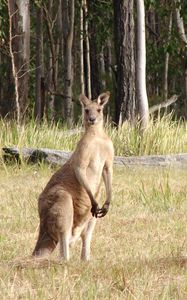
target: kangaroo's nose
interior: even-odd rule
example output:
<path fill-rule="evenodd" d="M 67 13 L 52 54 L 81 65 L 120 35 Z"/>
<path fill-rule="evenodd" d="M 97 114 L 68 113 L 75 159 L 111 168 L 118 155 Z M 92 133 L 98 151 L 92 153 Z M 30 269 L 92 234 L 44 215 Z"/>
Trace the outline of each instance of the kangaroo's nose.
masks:
<path fill-rule="evenodd" d="M 93 123 L 94 121 L 95 123 L 96 117 L 92 116 L 90 118 L 89 116 L 89 121 Z"/>

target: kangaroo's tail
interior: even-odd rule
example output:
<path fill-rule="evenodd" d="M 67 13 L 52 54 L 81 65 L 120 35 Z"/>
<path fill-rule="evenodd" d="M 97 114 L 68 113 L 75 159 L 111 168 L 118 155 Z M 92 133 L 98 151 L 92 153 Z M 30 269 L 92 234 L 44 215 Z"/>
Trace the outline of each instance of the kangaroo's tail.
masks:
<path fill-rule="evenodd" d="M 49 255 L 55 248 L 58 242 L 58 241 L 53 238 L 45 229 L 40 227 L 40 229 L 38 239 L 34 250 L 32 254 L 32 255 L 39 258 L 42 257 Z"/>

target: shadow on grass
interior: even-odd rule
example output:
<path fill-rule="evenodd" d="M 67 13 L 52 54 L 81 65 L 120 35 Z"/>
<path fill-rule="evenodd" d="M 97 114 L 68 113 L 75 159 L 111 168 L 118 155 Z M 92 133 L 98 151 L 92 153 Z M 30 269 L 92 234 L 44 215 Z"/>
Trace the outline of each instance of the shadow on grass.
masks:
<path fill-rule="evenodd" d="M 135 267 L 135 268 L 139 267 L 142 268 L 142 266 L 151 269 L 159 270 L 160 269 L 168 269 L 172 267 L 177 267 L 182 268 L 187 267 L 187 256 L 171 256 L 169 257 L 160 257 L 153 259 L 142 259 L 123 261 L 127 267 L 128 266 Z M 71 261 L 69 262 L 63 261 L 59 259 L 45 258 L 36 259 L 32 257 L 24 257 L 22 258 L 16 258 L 16 259 L 9 262 L 8 261 L 8 265 L 12 268 L 23 269 L 35 269 L 52 268 L 60 266 L 67 266 Z M 89 265 L 90 262 L 84 262 Z M 3 261 L 0 265 L 3 266 Z M 80 260 L 80 264 L 82 263 Z M 6 264 L 7 266 L 7 261 Z"/>

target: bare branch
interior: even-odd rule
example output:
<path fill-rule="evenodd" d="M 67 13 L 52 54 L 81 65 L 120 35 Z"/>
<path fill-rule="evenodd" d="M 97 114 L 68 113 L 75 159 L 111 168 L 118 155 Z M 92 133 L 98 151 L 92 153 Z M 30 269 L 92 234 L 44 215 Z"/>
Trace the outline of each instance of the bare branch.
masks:
<path fill-rule="evenodd" d="M 68 98 L 72 100 L 72 102 L 74 102 L 78 104 L 79 104 L 79 101 L 76 99 L 69 96 L 64 95 L 62 92 L 58 91 L 53 91 L 49 89 L 48 91 L 51 95 L 58 96 L 59 96 L 65 99 L 66 98 Z"/>
<path fill-rule="evenodd" d="M 163 101 L 163 102 L 156 105 L 153 105 L 153 106 L 149 108 L 149 113 L 151 114 L 155 112 L 156 111 L 160 110 L 162 108 L 166 108 L 177 101 L 179 96 L 177 95 L 173 95 L 173 96 L 165 101 Z"/>

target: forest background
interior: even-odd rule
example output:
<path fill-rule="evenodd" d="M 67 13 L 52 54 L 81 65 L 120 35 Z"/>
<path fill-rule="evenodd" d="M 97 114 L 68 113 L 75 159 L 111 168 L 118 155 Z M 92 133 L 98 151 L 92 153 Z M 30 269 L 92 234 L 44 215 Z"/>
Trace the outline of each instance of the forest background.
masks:
<path fill-rule="evenodd" d="M 123 123 L 127 120 L 134 124 L 140 115 L 140 104 L 137 95 L 137 66 L 138 34 L 139 22 L 136 1 L 90 1 L 58 0 L 43 1 L 1 0 L 0 11 L 0 116 L 7 119 L 17 119 L 18 123 L 33 118 L 41 123 L 44 119 L 50 122 L 59 122 L 66 123 L 70 128 L 77 122 L 81 113 L 78 98 L 81 92 L 93 99 L 106 90 L 111 90 L 111 100 L 108 107 L 107 114 L 108 120 L 116 124 Z M 186 120 L 187 115 L 187 4 L 185 0 L 179 1 L 162 0 L 158 1 L 145 0 L 146 57 L 146 70 L 148 103 L 150 107 L 169 100 L 172 104 L 167 111 L 173 111 L 174 118 Z"/>
<path fill-rule="evenodd" d="M 81 115 L 81 108 L 78 99 L 81 92 L 93 99 L 107 89 L 112 93 L 106 111 L 106 128 L 114 144 L 116 155 L 130 156 L 135 155 L 167 154 L 165 158 L 169 163 L 168 154 L 187 152 L 187 0 L 180 0 L 112 0 L 50 0 L 0 0 L 0 149 L 15 146 L 23 154 L 25 148 L 44 148 L 68 150 L 74 150 L 76 142 L 80 139 L 81 129 L 79 119 Z M 43 163 L 31 164 L 25 163 L 22 154 L 16 163 L 5 159 L 4 152 L 0 150 L 0 200 L 0 281 L 1 299 L 152 299 L 187 299 L 187 241 L 186 237 L 187 211 L 187 172 L 182 160 L 180 166 L 164 168 L 160 158 L 161 167 L 148 168 L 135 165 L 114 166 L 113 197 L 110 212 L 98 222 L 92 244 L 92 257 L 89 265 L 79 262 L 80 243 L 71 250 L 71 262 L 59 264 L 56 250 L 51 259 L 38 264 L 30 258 L 38 233 L 37 199 L 56 168 Z M 138 65 L 138 53 L 145 57 L 140 46 L 140 26 L 144 20 L 146 36 L 146 83 L 147 100 L 140 103 L 139 90 L 144 78 L 140 76 Z M 139 129 L 142 111 L 148 113 L 148 122 L 143 133 Z M 139 6 L 145 8 L 145 19 Z"/>

